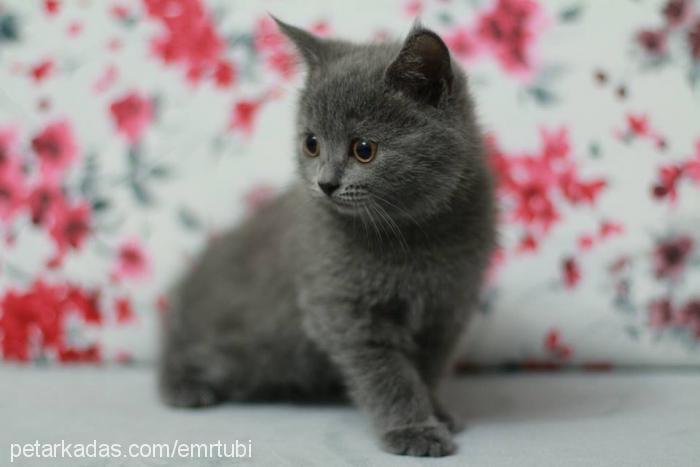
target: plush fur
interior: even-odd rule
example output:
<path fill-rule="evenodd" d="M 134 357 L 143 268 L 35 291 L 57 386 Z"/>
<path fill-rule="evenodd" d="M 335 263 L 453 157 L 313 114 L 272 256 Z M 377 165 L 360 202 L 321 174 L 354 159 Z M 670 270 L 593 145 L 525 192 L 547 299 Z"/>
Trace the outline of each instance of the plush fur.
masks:
<path fill-rule="evenodd" d="M 279 21 L 280 29 L 295 43 L 308 66 L 307 82 L 301 96 L 297 121 L 298 134 L 293 146 L 299 169 L 299 179 L 289 190 L 232 231 L 212 242 L 172 294 L 172 309 L 168 315 L 160 371 L 161 393 L 168 404 L 184 407 L 205 406 L 226 400 L 326 400 L 347 395 L 368 414 L 385 448 L 393 453 L 422 456 L 443 456 L 456 450 L 451 433 L 458 425 L 440 405 L 434 392 L 448 365 L 455 344 L 477 300 L 482 278 L 495 241 L 493 191 L 465 77 L 438 36 L 417 24 L 403 43 L 358 44 L 320 39 Z M 350 147 L 357 138 L 377 143 L 376 158 L 365 165 L 352 157 Z M 316 136 L 321 154 L 311 158 L 302 148 L 309 133 Z M 329 196 L 319 188 L 319 182 L 338 186 Z"/>

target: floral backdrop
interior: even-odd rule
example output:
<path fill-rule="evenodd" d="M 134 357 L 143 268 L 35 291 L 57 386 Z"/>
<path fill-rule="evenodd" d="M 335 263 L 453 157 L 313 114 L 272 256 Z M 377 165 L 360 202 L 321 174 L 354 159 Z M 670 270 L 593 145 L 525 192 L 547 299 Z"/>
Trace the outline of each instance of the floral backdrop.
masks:
<path fill-rule="evenodd" d="M 232 225 L 286 185 L 294 174 L 291 153 L 294 100 L 304 72 L 290 45 L 279 33 L 266 11 L 321 35 L 367 40 L 400 39 L 417 17 L 440 33 L 470 77 L 498 183 L 502 222 L 500 248 L 495 255 L 482 305 L 465 340 L 464 366 L 491 364 L 530 368 L 557 368 L 572 364 L 593 368 L 647 364 L 700 365 L 700 1 L 391 0 L 386 2 L 137 0 L 0 0 L 0 354 L 5 361 L 124 362 L 149 361 L 155 354 L 159 316 L 167 311 L 166 290 L 211 236 Z"/>

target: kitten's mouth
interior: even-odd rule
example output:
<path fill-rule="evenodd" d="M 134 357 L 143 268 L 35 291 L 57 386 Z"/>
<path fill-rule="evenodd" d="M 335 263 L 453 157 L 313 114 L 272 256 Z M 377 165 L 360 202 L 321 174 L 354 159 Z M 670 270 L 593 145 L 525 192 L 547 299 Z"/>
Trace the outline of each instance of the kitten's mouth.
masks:
<path fill-rule="evenodd" d="M 348 214 L 357 214 L 361 213 L 365 210 L 367 203 L 365 200 L 356 200 L 350 201 L 345 199 L 341 199 L 333 197 L 327 199 L 334 209 L 341 213 Z"/>

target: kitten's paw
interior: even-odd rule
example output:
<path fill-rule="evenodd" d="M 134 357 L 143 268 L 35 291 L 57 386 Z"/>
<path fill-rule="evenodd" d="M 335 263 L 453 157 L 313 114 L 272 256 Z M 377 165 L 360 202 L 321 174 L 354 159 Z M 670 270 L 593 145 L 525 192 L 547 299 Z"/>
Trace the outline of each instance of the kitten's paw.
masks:
<path fill-rule="evenodd" d="M 458 433 L 464 430 L 466 424 L 464 420 L 458 417 L 452 415 L 446 412 L 440 412 L 436 413 L 436 417 L 444 424 L 451 433 Z"/>
<path fill-rule="evenodd" d="M 452 454 L 456 451 L 456 446 L 448 429 L 442 424 L 436 425 L 423 425 L 411 426 L 390 430 L 382 434 L 382 439 L 385 449 L 392 453 L 402 455 L 417 456 L 440 457 Z"/>
<path fill-rule="evenodd" d="M 186 382 L 188 383 L 171 384 L 161 391 L 164 402 L 171 406 L 181 408 L 200 408 L 214 405 L 220 402 L 220 400 L 213 388 L 201 383 L 196 383 Z"/>

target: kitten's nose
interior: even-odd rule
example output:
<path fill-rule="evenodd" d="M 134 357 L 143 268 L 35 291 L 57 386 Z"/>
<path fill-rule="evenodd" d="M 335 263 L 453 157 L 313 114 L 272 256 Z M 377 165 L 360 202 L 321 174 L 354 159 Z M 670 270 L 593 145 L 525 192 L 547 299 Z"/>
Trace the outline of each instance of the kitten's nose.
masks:
<path fill-rule="evenodd" d="M 319 181 L 318 184 L 321 189 L 326 195 L 331 196 L 332 194 L 340 185 L 338 182 L 334 181 Z"/>

